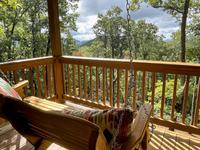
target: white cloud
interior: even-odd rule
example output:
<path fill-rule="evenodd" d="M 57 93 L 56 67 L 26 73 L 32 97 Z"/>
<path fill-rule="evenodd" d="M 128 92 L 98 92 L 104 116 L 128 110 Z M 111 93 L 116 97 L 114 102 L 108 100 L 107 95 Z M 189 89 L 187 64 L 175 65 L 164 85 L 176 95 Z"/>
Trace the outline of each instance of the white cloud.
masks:
<path fill-rule="evenodd" d="M 95 23 L 96 23 L 97 19 L 97 15 L 94 15 L 90 16 L 84 17 L 84 21 L 83 19 L 78 20 L 77 25 L 79 34 L 80 33 L 85 33 L 90 32 L 91 34 L 91 30 Z"/>
<path fill-rule="evenodd" d="M 75 33 L 73 33 L 75 39 L 81 41 L 87 40 L 91 40 L 91 39 L 95 38 L 95 34 L 93 32 L 92 28 L 96 22 L 97 20 L 97 15 L 92 15 L 90 16 L 81 16 L 77 21 L 77 25 L 78 31 Z"/>
<path fill-rule="evenodd" d="M 123 11 L 123 12 L 122 16 L 126 17 L 125 1 L 117 0 L 97 0 L 93 1 L 89 0 L 80 0 L 78 12 L 79 12 L 80 16 L 77 21 L 78 32 L 74 33 L 73 34 L 75 39 L 83 41 L 85 40 L 89 40 L 95 38 L 95 36 L 92 29 L 93 25 L 96 23 L 97 19 L 97 14 L 99 13 L 103 13 L 107 10 L 111 8 L 113 6 L 120 6 L 120 7 Z M 167 39 L 169 39 L 172 32 L 174 32 L 179 28 L 179 24 L 177 23 L 175 18 L 171 17 L 172 16 L 168 14 L 162 10 L 153 8 L 144 3 L 143 3 L 138 11 L 134 12 L 131 12 L 131 16 L 134 20 L 138 20 L 142 19 L 148 21 L 146 22 L 152 23 L 159 27 L 159 35 L 163 34 L 166 38 Z"/>
<path fill-rule="evenodd" d="M 95 38 L 95 35 L 94 34 L 86 33 L 84 34 L 82 34 L 74 35 L 74 38 L 79 41 L 87 41 Z"/>

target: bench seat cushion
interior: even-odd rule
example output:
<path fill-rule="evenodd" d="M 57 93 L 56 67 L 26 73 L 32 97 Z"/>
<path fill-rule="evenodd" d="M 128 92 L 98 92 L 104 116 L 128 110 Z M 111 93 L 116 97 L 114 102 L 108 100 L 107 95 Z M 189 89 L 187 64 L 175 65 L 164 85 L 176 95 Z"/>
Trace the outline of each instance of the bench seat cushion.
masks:
<path fill-rule="evenodd" d="M 102 130 L 107 141 L 110 147 L 115 147 L 115 149 L 121 149 L 116 147 L 120 147 L 120 144 L 127 140 L 128 137 L 131 133 L 131 127 L 134 117 L 135 119 L 136 114 L 135 112 L 129 109 L 113 108 L 104 110 L 94 109 L 90 109 L 86 110 L 82 109 L 82 111 L 79 107 L 79 109 L 74 108 L 76 109 L 65 109 L 62 111 L 66 114 L 71 115 L 78 117 L 83 118 L 98 125 Z"/>

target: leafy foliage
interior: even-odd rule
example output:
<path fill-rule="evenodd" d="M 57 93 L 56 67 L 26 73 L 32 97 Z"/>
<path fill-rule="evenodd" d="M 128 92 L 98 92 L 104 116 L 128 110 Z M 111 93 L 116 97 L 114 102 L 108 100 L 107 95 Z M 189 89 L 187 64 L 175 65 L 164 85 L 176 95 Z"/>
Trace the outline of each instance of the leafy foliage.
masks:
<path fill-rule="evenodd" d="M 34 0 L 30 1 L 24 0 L 14 0 L 10 1 L 0 1 L 0 12 L 0 44 L 2 45 L 0 49 L 0 61 L 14 60 L 16 59 L 37 57 L 46 56 L 51 54 L 48 21 L 47 5 L 47 1 L 41 0 Z M 77 4 L 78 0 L 69 0 L 71 1 L 63 0 L 59 0 L 60 10 L 60 26 L 62 35 L 63 47 L 64 53 L 68 49 L 74 49 L 75 43 L 72 39 L 72 35 L 69 31 L 76 30 L 76 20 L 78 16 L 76 9 L 78 8 Z"/>

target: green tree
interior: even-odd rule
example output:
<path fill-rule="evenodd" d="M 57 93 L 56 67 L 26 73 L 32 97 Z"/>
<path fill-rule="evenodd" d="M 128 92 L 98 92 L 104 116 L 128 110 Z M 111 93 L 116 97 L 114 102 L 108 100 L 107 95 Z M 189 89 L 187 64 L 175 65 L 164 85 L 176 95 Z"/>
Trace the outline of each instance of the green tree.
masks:
<path fill-rule="evenodd" d="M 185 56 L 186 52 L 186 29 L 187 23 L 188 13 L 192 8 L 193 10 L 193 6 L 196 5 L 196 1 L 194 0 L 180 0 L 182 1 L 174 0 L 165 0 L 167 1 L 161 0 L 148 0 L 149 3 L 155 8 L 162 8 L 166 11 L 173 16 L 177 18 L 178 22 L 179 20 L 181 25 L 181 30 L 180 47 L 180 52 L 181 50 L 180 57 L 180 61 L 185 62 L 186 60 Z"/>
<path fill-rule="evenodd" d="M 106 15 L 100 14 L 98 14 L 98 18 L 97 22 L 94 26 L 93 28 L 96 35 L 98 39 L 100 39 L 104 44 L 104 48 L 109 49 L 111 49 L 111 57 L 114 58 L 122 58 L 123 50 L 122 46 L 124 46 L 123 41 L 124 41 L 123 39 L 124 37 L 123 32 L 125 20 L 124 19 L 121 15 L 122 11 L 119 7 L 113 7 L 104 14 Z"/>
<path fill-rule="evenodd" d="M 77 49 L 76 42 L 75 40 L 70 33 L 66 35 L 68 37 L 63 38 L 62 41 L 63 47 L 62 45 L 63 50 L 63 54 L 66 55 L 72 55 L 74 51 L 78 50 Z"/>
<path fill-rule="evenodd" d="M 51 54 L 50 47 L 50 42 L 48 22 L 47 1 L 41 0 L 34 0 L 30 1 L 26 0 L 14 0 L 10 1 L 6 0 L 7 1 L 0 2 L 0 34 L 1 32 L 0 39 L 0 44 L 2 45 L 0 49 L 0 57 L 1 55 L 0 61 L 15 60 L 13 59 L 36 57 L 45 56 Z M 60 19 L 61 33 L 63 41 L 69 41 L 72 37 L 70 32 L 73 30 L 76 30 L 76 24 L 75 24 L 78 14 L 76 13 L 77 5 L 78 0 L 59 0 L 60 10 Z M 64 43 L 63 47 L 69 48 L 72 43 Z M 65 39 L 70 38 L 67 40 Z"/>
<path fill-rule="evenodd" d="M 158 33 L 158 27 L 151 23 L 147 23 L 143 20 L 140 20 L 134 24 L 131 29 L 132 34 L 130 34 L 134 37 L 132 41 L 133 43 L 134 41 L 135 51 L 135 58 L 146 60 L 152 60 L 157 58 L 157 57 L 159 42 L 161 42 L 162 38 L 157 35 Z"/>
<path fill-rule="evenodd" d="M 0 55 L 4 57 L 1 57 L 1 61 L 10 60 L 12 60 L 17 57 L 17 53 L 16 53 L 15 49 L 17 46 L 20 35 L 20 30 L 22 33 L 21 29 L 18 29 L 18 33 L 14 31 L 20 26 L 20 23 L 28 9 L 28 7 L 23 4 L 25 3 L 21 0 L 13 0 L 11 1 L 7 1 L 1 2 L 0 9 L 0 19 L 1 39 L 0 41 L 2 46 L 1 47 L 1 53 Z"/>
<path fill-rule="evenodd" d="M 191 14 L 191 20 L 192 20 L 189 26 L 188 37 L 187 39 L 189 44 L 188 45 L 188 54 L 189 60 L 195 62 L 200 63 L 200 18 L 199 20 L 200 16 L 200 3 L 196 4 L 195 6 L 194 4 L 193 10 Z"/>
<path fill-rule="evenodd" d="M 62 47 L 63 53 L 68 55 L 72 55 L 72 52 L 77 49 L 76 41 L 74 40 L 72 36 L 71 31 L 77 31 L 76 22 L 77 19 L 79 15 L 76 11 L 78 7 L 78 4 L 79 0 L 61 0 L 59 1 L 59 5 L 60 23 L 61 37 L 62 43 Z"/>

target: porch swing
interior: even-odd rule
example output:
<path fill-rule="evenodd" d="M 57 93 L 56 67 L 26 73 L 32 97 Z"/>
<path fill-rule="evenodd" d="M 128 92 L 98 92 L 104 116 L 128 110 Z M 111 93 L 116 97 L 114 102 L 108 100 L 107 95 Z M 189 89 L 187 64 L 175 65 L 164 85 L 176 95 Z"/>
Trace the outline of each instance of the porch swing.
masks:
<path fill-rule="evenodd" d="M 127 150 L 139 148 L 147 149 L 148 139 L 149 133 L 148 126 L 151 110 L 151 105 L 147 104 L 143 104 L 137 113 L 137 116 L 135 112 L 125 108 L 120 109 L 98 110 L 82 106 L 68 102 L 64 105 L 60 104 L 33 96 L 24 98 L 22 101 L 17 97 L 12 97 L 12 95 L 4 95 L 0 94 L 0 116 L 8 120 L 17 131 L 21 134 L 37 149 L 47 149 L 51 142 L 54 142 L 68 149 L 85 150 L 95 150 L 93 149 L 101 150 L 116 149 Z M 105 114 L 111 115 L 112 113 L 113 120 L 118 122 L 113 122 L 112 127 L 115 125 L 117 126 L 112 136 L 104 126 L 95 123 L 103 118 L 102 116 L 97 118 L 98 114 L 103 114 L 105 119 Z M 27 80 L 12 87 L 23 97 L 23 88 L 28 84 Z M 132 57 L 131 59 L 131 74 L 130 81 L 133 76 L 133 70 Z M 47 1 L 53 5 L 54 2 Z"/>

